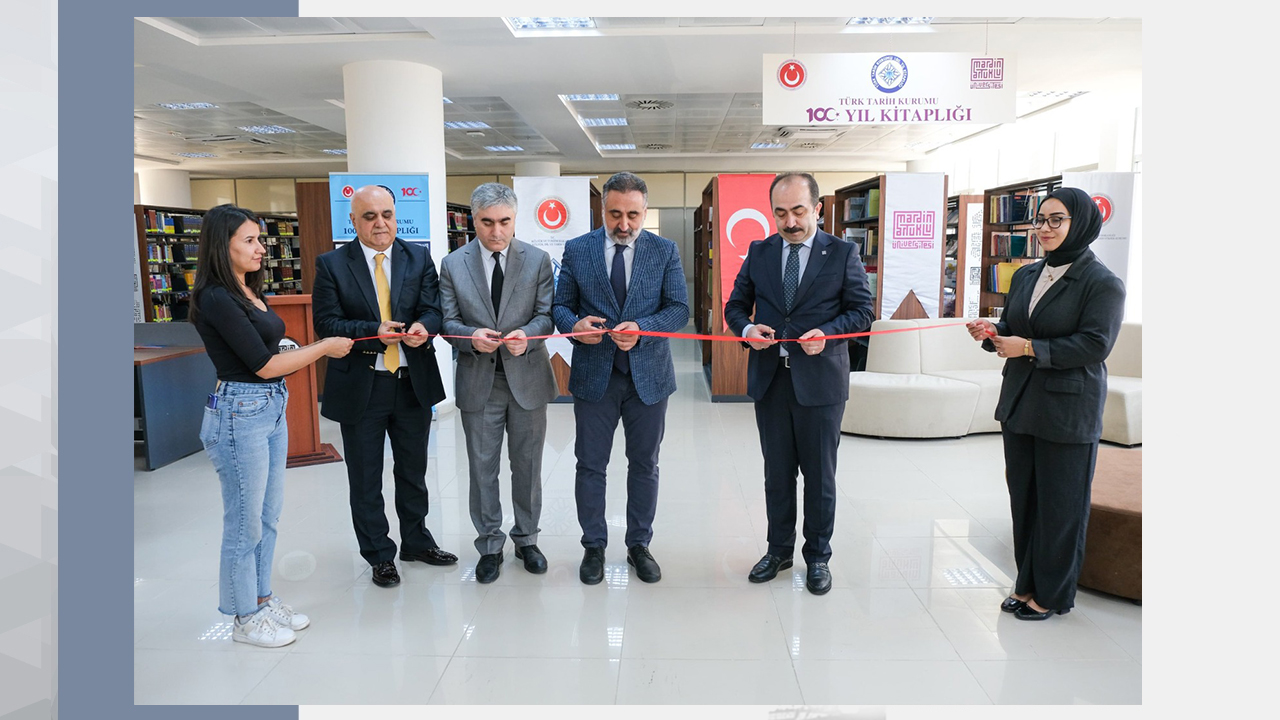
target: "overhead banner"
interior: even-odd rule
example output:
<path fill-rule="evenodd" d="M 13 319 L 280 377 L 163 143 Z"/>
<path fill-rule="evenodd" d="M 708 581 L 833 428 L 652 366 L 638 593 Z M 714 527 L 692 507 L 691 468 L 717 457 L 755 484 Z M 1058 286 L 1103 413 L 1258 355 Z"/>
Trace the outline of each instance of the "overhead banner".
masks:
<path fill-rule="evenodd" d="M 551 257 L 555 277 L 558 282 L 565 241 L 587 233 L 591 231 L 590 179 L 586 177 L 543 177 L 517 176 L 512 178 L 512 187 L 517 197 L 516 238 L 546 251 Z M 567 338 L 554 338 L 546 340 L 548 352 L 553 356 L 558 354 L 567 363 L 571 363 L 572 345 Z"/>
<path fill-rule="evenodd" d="M 720 266 L 721 310 L 727 302 L 732 292 L 735 280 L 752 242 L 762 240 L 775 232 L 770 203 L 769 188 L 775 178 L 774 174 L 722 174 L 717 176 L 717 203 L 714 210 L 720 216 L 714 219 L 718 226 Z"/>
<path fill-rule="evenodd" d="M 946 200 L 945 191 L 945 175 L 941 173 L 887 173 L 885 178 L 882 252 L 882 265 L 880 269 L 881 303 L 879 318 L 892 319 L 901 307 L 913 308 L 912 296 L 929 318 L 941 317 L 941 293 L 944 263 L 944 243 Z"/>
<path fill-rule="evenodd" d="M 954 125 L 967 123 L 996 124 L 1016 121 L 1015 59 L 1008 55 L 989 56 L 966 53 L 897 52 L 893 53 L 763 55 L 763 121 L 764 125 L 820 126 L 912 124 Z"/>
<path fill-rule="evenodd" d="M 1128 275 L 1129 257 L 1134 227 L 1135 208 L 1134 204 L 1135 196 L 1134 190 L 1135 172 L 1063 172 L 1062 177 L 1062 186 L 1080 188 L 1089 193 L 1102 215 L 1103 223 L 1099 237 L 1089 246 L 1096 256 L 1118 277 L 1128 285 Z"/>
<path fill-rule="evenodd" d="M 379 185 L 389 190 L 394 196 L 398 238 L 430 247 L 430 216 L 428 186 L 428 175 L 424 173 L 374 174 L 329 173 L 333 242 L 340 243 L 356 239 L 355 229 L 350 218 L 351 199 L 357 189 L 369 185 Z"/>
<path fill-rule="evenodd" d="M 959 249 L 960 264 L 958 281 L 964 285 L 963 299 L 964 307 L 956 309 L 956 316 L 971 319 L 978 319 L 981 289 L 982 234 L 985 208 L 983 202 L 974 202 L 967 205 L 967 217 L 959 218 L 961 232 Z"/>

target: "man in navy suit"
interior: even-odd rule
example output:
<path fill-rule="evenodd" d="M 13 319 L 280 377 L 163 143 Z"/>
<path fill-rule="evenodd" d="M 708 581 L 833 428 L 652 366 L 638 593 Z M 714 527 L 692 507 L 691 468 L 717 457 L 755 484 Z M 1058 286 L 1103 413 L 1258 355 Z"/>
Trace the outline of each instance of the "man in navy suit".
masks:
<path fill-rule="evenodd" d="M 766 582 L 793 564 L 797 514 L 796 481 L 798 470 L 804 474 L 803 556 L 807 565 L 806 586 L 811 593 L 823 595 L 831 588 L 830 541 L 834 526 L 836 491 L 835 476 L 840 423 L 848 396 L 850 362 L 847 339 L 827 341 L 823 337 L 866 331 L 874 319 L 873 301 L 856 245 L 816 229 L 822 208 L 816 180 L 808 173 L 779 174 L 769 189 L 777 233 L 750 246 L 724 310 L 726 322 L 753 349 L 748 360 L 748 394 L 753 398 L 764 460 L 768 551 L 747 575 L 751 582 Z"/>
<path fill-rule="evenodd" d="M 559 332 L 584 332 L 608 327 L 611 333 L 575 337 L 569 390 L 574 397 L 577 466 L 575 496 L 585 553 L 580 569 L 581 582 L 595 585 L 603 579 L 608 530 L 605 518 L 606 473 L 618 420 L 623 422 L 628 462 L 627 485 L 627 532 L 628 562 L 642 581 L 652 583 L 661 579 L 660 567 L 648 550 L 657 500 L 659 447 L 664 433 L 667 398 L 677 389 L 668 339 L 627 334 L 627 330 L 673 332 L 685 328 L 689 318 L 686 284 L 676 244 L 642 229 L 647 211 L 647 185 L 634 174 L 624 172 L 613 175 L 603 186 L 604 226 L 565 243 L 553 307 L 553 317 Z"/>
<path fill-rule="evenodd" d="M 397 545 L 390 539 L 382 492 L 384 446 L 389 435 L 394 465 L 395 504 L 400 523 L 400 558 L 436 565 L 455 565 L 457 557 L 440 549 L 426 525 L 429 504 L 425 478 L 431 407 L 446 397 L 429 334 L 440 334 L 442 326 L 438 276 L 428 249 L 398 239 L 393 196 L 385 187 L 373 185 L 360 188 L 351 199 L 351 219 L 358 239 L 318 257 L 313 292 L 313 323 L 318 337 L 339 336 L 357 338 L 407 332 L 410 336 L 357 341 L 348 357 L 331 359 L 327 367 L 321 416 L 340 423 L 349 482 L 352 518 L 362 556 L 373 567 L 372 581 L 383 588 L 400 584 L 394 561 Z"/>

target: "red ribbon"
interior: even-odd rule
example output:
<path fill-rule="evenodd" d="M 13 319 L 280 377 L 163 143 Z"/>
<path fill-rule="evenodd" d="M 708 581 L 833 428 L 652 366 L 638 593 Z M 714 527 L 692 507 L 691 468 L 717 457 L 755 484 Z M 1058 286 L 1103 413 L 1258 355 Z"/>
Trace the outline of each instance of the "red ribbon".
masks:
<path fill-rule="evenodd" d="M 498 337 L 487 339 L 497 342 L 512 340 L 537 340 L 564 337 L 566 338 L 615 332 L 634 335 L 675 339 L 686 339 L 716 341 L 743 342 L 747 340 L 741 337 L 637 330 L 616 330 L 600 329 L 587 331 L 513 338 Z M 805 341 L 830 340 L 872 336 L 937 328 L 952 327 L 969 324 L 966 321 L 938 325 L 909 327 L 814 337 Z M 412 333 L 392 333 L 354 339 L 356 341 L 411 336 Z M 439 334 L 425 336 L 433 338 L 475 340 L 474 336 L 456 336 Z M 797 338 L 778 338 L 774 342 L 802 342 Z"/>

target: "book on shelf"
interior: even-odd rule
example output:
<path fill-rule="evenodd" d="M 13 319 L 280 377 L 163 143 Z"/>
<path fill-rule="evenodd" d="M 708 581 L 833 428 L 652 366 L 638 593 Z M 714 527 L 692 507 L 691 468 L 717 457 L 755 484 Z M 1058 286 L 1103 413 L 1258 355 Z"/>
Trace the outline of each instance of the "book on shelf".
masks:
<path fill-rule="evenodd" d="M 868 234 L 868 228 L 845 228 L 842 236 L 843 240 L 857 243 L 861 246 L 864 245 Z"/>
<path fill-rule="evenodd" d="M 1023 266 L 1032 262 L 1031 260 L 1025 260 L 1023 261 L 1009 261 L 997 263 L 991 266 L 992 272 L 990 277 L 989 288 L 990 291 L 1004 294 L 1008 294 L 1011 281 L 1015 272 Z"/>
<path fill-rule="evenodd" d="M 879 188 L 873 188 L 868 193 L 866 205 L 866 217 L 878 217 L 880 205 L 880 192 Z"/>
<path fill-rule="evenodd" d="M 1044 257 L 1044 252 L 1034 234 L 1023 231 L 1016 231 L 1012 232 L 991 232 L 990 254 L 994 257 L 1024 257 L 1035 258 Z"/>
<path fill-rule="evenodd" d="M 843 221 L 848 222 L 860 219 L 866 217 L 867 201 L 867 197 L 863 196 L 852 196 L 844 199 L 843 216 Z"/>
<path fill-rule="evenodd" d="M 993 223 L 1027 223 L 1033 218 L 1041 200 L 1048 195 L 1044 192 L 1023 192 L 1017 193 L 991 196 L 989 211 Z"/>
<path fill-rule="evenodd" d="M 1003 310 L 1003 306 L 988 306 L 986 309 L 986 313 L 985 317 L 998 320 L 1002 316 Z"/>

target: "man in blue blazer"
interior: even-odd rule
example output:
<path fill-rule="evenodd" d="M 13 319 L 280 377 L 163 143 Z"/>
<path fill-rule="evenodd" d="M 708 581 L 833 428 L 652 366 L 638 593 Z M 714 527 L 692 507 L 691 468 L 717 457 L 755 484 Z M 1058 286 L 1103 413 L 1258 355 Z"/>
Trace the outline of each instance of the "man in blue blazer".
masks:
<path fill-rule="evenodd" d="M 686 283 L 676 244 L 642 229 L 647 211 L 647 185 L 636 175 L 624 172 L 613 175 L 603 186 L 604 226 L 565 243 L 553 306 L 553 318 L 560 333 L 608 329 L 612 332 L 575 338 L 569 387 L 574 399 L 577 467 L 575 497 L 585 553 L 579 572 L 583 584 L 598 584 L 603 578 L 608 529 L 605 519 L 606 473 L 618 420 L 623 422 L 628 460 L 626 541 L 629 563 L 643 582 L 658 582 L 661 569 L 648 550 L 657 500 L 659 447 L 664 433 L 667 399 L 676 389 L 674 368 L 668 339 L 627 334 L 627 330 L 673 332 L 685 328 L 689 318 Z"/>
<path fill-rule="evenodd" d="M 351 217 L 358 239 L 317 257 L 313 297 L 313 323 L 318 337 L 340 336 L 354 338 L 409 332 L 410 336 L 359 341 L 345 358 L 330 359 L 326 372 L 322 416 L 340 423 L 349 482 L 352 519 L 362 556 L 373 567 L 372 582 L 383 588 L 401 583 L 395 564 L 396 544 L 390 539 L 382 492 L 384 446 L 390 437 L 397 512 L 400 523 L 400 558 L 436 565 L 455 565 L 458 557 L 440 549 L 426 525 L 429 504 L 425 478 L 431 407 L 446 397 L 429 334 L 441 333 L 442 319 L 437 272 L 428 249 L 397 239 L 394 197 L 385 187 L 373 185 L 360 188 L 351 199 Z"/>
<path fill-rule="evenodd" d="M 807 564 L 806 586 L 811 593 L 823 595 L 831 588 L 830 541 L 834 526 L 836 492 L 835 475 L 841 420 L 848 397 L 850 364 L 847 339 L 827 341 L 822 337 L 866 331 L 874 319 L 873 300 L 856 245 L 816 229 L 822 208 L 816 180 L 808 173 L 779 174 L 769 189 L 777 233 L 750 246 L 724 310 L 727 325 L 753 349 L 748 362 L 748 394 L 753 397 L 764 462 L 768 551 L 747 576 L 751 582 L 765 582 L 792 565 L 796 531 L 796 472 L 804 472 L 803 556 Z"/>

